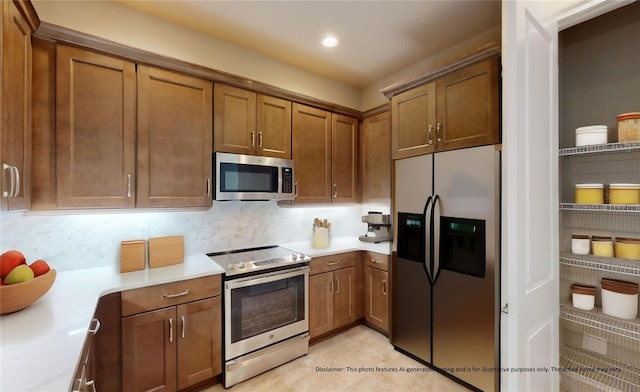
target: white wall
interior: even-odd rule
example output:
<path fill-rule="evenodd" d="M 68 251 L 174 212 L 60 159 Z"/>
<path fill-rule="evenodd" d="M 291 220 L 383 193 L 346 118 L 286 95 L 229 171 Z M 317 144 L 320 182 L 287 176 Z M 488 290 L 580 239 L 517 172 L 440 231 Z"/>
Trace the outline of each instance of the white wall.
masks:
<path fill-rule="evenodd" d="M 31 0 L 41 20 L 48 23 L 64 27 L 132 47 L 258 81 L 298 93 L 358 110 L 360 109 L 360 90 L 355 88 L 300 69 L 249 50 L 186 28 L 167 22 L 112 1 Z"/>

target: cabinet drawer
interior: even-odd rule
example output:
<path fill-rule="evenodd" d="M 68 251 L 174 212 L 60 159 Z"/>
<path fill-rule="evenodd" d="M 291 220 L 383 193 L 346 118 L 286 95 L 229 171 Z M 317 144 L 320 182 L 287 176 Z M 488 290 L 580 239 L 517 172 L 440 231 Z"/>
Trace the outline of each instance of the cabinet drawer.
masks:
<path fill-rule="evenodd" d="M 124 291 L 121 293 L 122 303 L 122 317 L 164 307 L 181 304 L 219 295 L 221 294 L 221 277 L 217 275 L 157 285 L 143 288 Z"/>
<path fill-rule="evenodd" d="M 363 251 L 363 256 L 364 265 L 379 269 L 384 271 L 388 271 L 389 261 L 389 256 L 387 255 L 374 252 L 367 251 Z"/>
<path fill-rule="evenodd" d="M 313 258 L 310 263 L 310 275 L 322 273 L 348 267 L 352 267 L 356 265 L 357 256 L 358 256 L 356 252 L 348 252 L 334 255 L 318 257 Z"/>

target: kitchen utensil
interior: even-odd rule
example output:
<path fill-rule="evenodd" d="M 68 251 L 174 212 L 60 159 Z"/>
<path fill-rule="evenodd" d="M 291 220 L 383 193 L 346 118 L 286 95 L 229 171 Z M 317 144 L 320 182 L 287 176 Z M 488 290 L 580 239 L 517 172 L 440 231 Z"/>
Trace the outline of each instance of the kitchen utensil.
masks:
<path fill-rule="evenodd" d="M 182 263 L 184 262 L 184 236 L 168 236 L 149 239 L 149 267 L 153 268 L 165 266 Z"/>
<path fill-rule="evenodd" d="M 46 273 L 26 281 L 9 285 L 4 285 L 0 286 L 0 314 L 6 314 L 15 312 L 23 309 L 29 306 L 44 295 L 50 289 L 54 282 L 57 274 L 55 269 L 51 269 Z"/>

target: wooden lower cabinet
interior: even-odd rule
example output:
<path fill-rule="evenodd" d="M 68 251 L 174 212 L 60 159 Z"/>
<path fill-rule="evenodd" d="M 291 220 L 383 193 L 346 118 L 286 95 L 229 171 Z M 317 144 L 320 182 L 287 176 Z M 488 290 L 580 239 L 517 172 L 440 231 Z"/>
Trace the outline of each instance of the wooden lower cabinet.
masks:
<path fill-rule="evenodd" d="M 309 280 L 309 331 L 311 339 L 324 335 L 356 321 L 362 317 L 362 270 L 357 251 L 340 254 L 314 258 L 311 262 L 311 268 Z"/>
<path fill-rule="evenodd" d="M 367 266 L 364 268 L 365 274 L 365 320 L 371 325 L 382 332 L 388 333 L 389 325 L 389 311 L 388 300 L 389 296 L 388 277 L 388 272 Z"/>
<path fill-rule="evenodd" d="M 122 391 L 175 391 L 185 389 L 212 379 L 222 372 L 222 310 L 221 295 L 126 316 L 122 318 Z M 126 306 L 122 307 L 126 315 Z"/>

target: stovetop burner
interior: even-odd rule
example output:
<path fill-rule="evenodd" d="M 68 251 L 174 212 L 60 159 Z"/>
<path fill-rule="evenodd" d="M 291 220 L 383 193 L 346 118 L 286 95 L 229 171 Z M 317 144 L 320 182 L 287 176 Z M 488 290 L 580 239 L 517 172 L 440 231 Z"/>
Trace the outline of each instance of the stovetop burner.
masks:
<path fill-rule="evenodd" d="M 254 248 L 233 250 L 221 252 L 208 253 L 207 255 L 224 269 L 226 276 L 235 276 L 239 275 L 252 274 L 269 270 L 294 267 L 309 263 L 311 257 L 301 252 L 295 251 L 275 245 Z"/>

